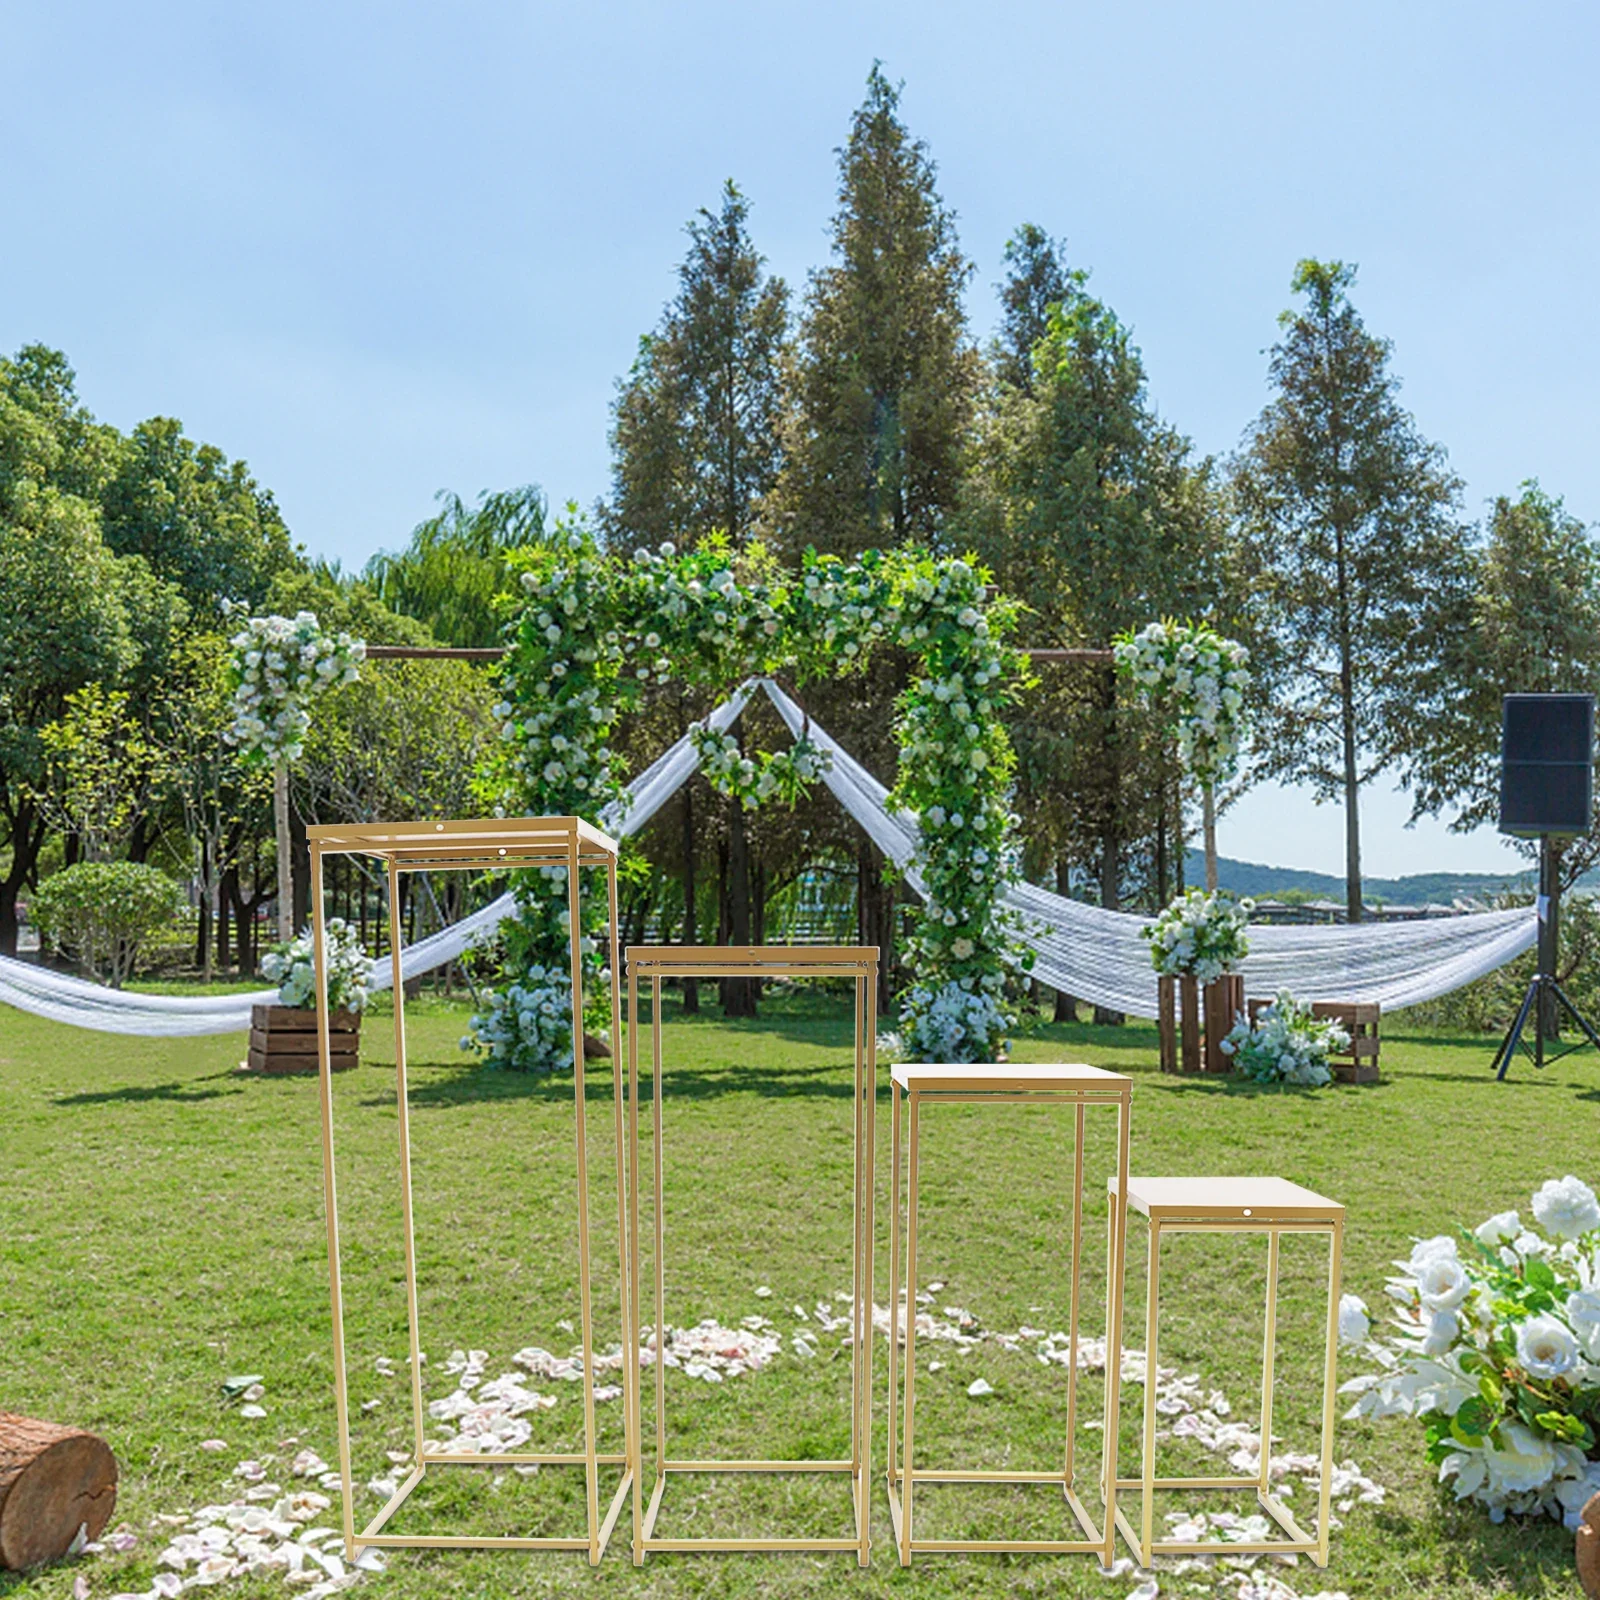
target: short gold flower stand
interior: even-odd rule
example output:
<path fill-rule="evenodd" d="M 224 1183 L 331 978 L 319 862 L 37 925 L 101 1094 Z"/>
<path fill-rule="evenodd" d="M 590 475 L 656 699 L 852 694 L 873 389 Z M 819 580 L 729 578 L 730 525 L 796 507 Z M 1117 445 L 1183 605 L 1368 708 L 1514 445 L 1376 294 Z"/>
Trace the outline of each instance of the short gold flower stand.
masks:
<path fill-rule="evenodd" d="M 1141 1476 L 1117 1479 L 1117 1489 L 1138 1489 L 1141 1495 L 1140 1526 L 1136 1531 L 1119 1505 L 1114 1523 L 1143 1567 L 1156 1555 L 1306 1554 L 1318 1568 L 1327 1566 L 1336 1399 L 1337 1340 L 1344 1206 L 1279 1177 L 1131 1177 L 1121 1191 L 1115 1178 L 1108 1185 L 1112 1199 L 1125 1192 L 1127 1207 L 1149 1219 L 1146 1361 Z M 1259 1469 L 1253 1476 L 1157 1477 L 1156 1454 L 1159 1284 L 1162 1239 L 1179 1233 L 1265 1233 L 1268 1238 Z M 1324 1361 L 1320 1483 L 1316 1535 L 1305 1533 L 1283 1501 L 1271 1492 L 1270 1469 L 1280 1238 L 1286 1234 L 1320 1234 L 1329 1238 L 1329 1269 Z M 1261 1508 L 1285 1531 L 1283 1539 L 1235 1542 L 1156 1539 L 1154 1532 L 1154 1494 L 1157 1489 L 1253 1489 Z"/>
<path fill-rule="evenodd" d="M 894 1206 L 891 1229 L 888 1496 L 900 1564 L 908 1567 L 915 1552 L 1095 1553 L 1107 1567 L 1114 1556 L 1115 1530 L 1109 1513 L 1116 1501 L 1107 1486 L 1115 1481 L 1119 1410 L 1123 1263 L 1126 1225 L 1122 1195 L 1127 1188 L 1132 1080 L 1120 1074 L 1081 1064 L 942 1065 L 905 1064 L 892 1067 Z M 924 1106 L 1030 1103 L 1071 1107 L 1075 1114 L 1075 1143 L 1070 1185 L 1069 1370 L 1063 1467 L 1046 1470 L 946 1470 L 914 1465 L 914 1411 L 916 1372 L 916 1302 L 921 1118 Z M 1086 1112 L 1096 1106 L 1111 1106 L 1117 1113 L 1117 1167 L 1109 1189 L 1106 1360 L 1100 1494 L 1108 1513 L 1098 1529 L 1075 1487 L 1079 1334 Z M 928 1483 L 1058 1484 L 1083 1537 L 1057 1540 L 917 1538 L 914 1533 L 914 1489 Z M 902 1123 L 907 1129 L 906 1183 L 903 1465 L 899 1458 L 902 1421 L 896 1414 L 900 1291 Z"/>
<path fill-rule="evenodd" d="M 654 1483 L 647 1506 L 643 1501 L 641 1342 L 639 1311 L 642 1295 L 636 1293 L 629 1341 L 628 1430 L 634 1498 L 633 1559 L 638 1566 L 653 1552 L 758 1551 L 853 1551 L 864 1568 L 870 1561 L 869 1461 L 870 1457 L 876 998 L 879 952 L 876 947 L 771 946 L 630 946 L 627 951 L 628 1011 L 628 1231 L 632 1278 L 639 1283 L 638 1198 L 639 1194 L 638 1065 L 640 1035 L 639 986 L 645 984 L 650 1000 L 654 1182 L 654 1278 L 655 1324 Z M 853 1149 L 854 1255 L 852 1285 L 851 1375 L 852 1379 L 851 1455 L 849 1459 L 711 1460 L 673 1457 L 668 1450 L 664 1362 L 659 1358 L 666 1345 L 664 1244 L 663 1105 L 671 1072 L 664 1072 L 661 1007 L 662 982 L 672 978 L 847 978 L 853 980 L 855 1007 Z M 855 1533 L 846 1537 L 659 1537 L 654 1530 L 670 1476 L 726 1473 L 849 1473 L 852 1491 Z"/>
<path fill-rule="evenodd" d="M 565 867 L 570 930 L 581 931 L 580 867 L 603 870 L 607 877 L 611 972 L 617 1219 L 624 1335 L 630 1321 L 623 1174 L 617 915 L 617 843 L 589 823 L 574 817 L 315 825 L 307 828 L 311 871 L 325 1190 L 344 1542 L 348 1560 L 364 1549 L 556 1549 L 586 1552 L 591 1564 L 598 1564 L 630 1488 L 627 1454 L 597 1454 L 585 1097 L 582 969 L 577 937 L 570 940 L 575 1127 L 575 1178 L 581 1311 L 584 1434 L 582 1451 L 563 1453 L 441 1451 L 426 1448 L 414 1232 L 403 971 L 398 918 L 400 873 L 411 871 L 501 872 L 526 867 Z M 408 1318 L 414 1465 L 400 1487 L 359 1534 L 355 1528 L 333 1127 L 330 1041 L 322 870 L 325 857 L 354 854 L 380 861 L 386 869 L 391 913 L 391 954 L 401 1206 Z M 582 1535 L 527 1537 L 397 1534 L 383 1530 L 426 1474 L 440 1467 L 503 1465 L 582 1467 L 586 1483 L 587 1530 Z M 602 1465 L 624 1467 L 623 1481 L 602 1519 L 597 1468 Z"/>

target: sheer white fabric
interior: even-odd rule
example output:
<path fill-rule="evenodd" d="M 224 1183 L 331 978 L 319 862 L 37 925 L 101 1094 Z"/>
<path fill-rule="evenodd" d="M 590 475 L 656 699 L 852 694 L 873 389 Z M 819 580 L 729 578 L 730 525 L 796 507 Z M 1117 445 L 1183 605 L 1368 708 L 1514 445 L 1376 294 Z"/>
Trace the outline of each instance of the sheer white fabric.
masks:
<path fill-rule="evenodd" d="M 1391 924 L 1251 928 L 1251 953 L 1242 966 L 1249 994 L 1267 996 L 1284 986 L 1306 1000 L 1375 1001 L 1390 1009 L 1438 997 L 1494 970 L 1534 944 L 1538 926 L 1533 908 Z M 1103 1006 L 1148 1018 L 1156 1015 L 1156 985 L 1138 915 L 1106 911 L 1024 884 L 1009 890 L 1004 903 L 1018 916 L 1024 941 L 1034 953 L 1033 975 L 1051 987 Z M 113 990 L 22 962 L 0 957 L 0 1002 L 61 1022 L 102 1031 L 153 1036 L 197 1035 L 247 1030 L 252 1006 L 276 999 L 275 989 L 218 997 L 161 997 Z M 749 680 L 707 718 L 719 732 L 733 723 L 757 686 L 764 690 L 794 737 L 804 734 L 832 759 L 824 784 L 920 894 L 923 890 L 911 862 L 921 837 L 915 816 L 889 807 L 887 789 L 806 714 L 795 700 L 771 680 Z M 608 810 L 600 820 L 607 831 L 625 838 L 644 826 L 696 770 L 697 756 L 686 735 L 633 781 L 624 811 Z M 454 959 L 491 932 L 515 908 L 510 894 L 402 951 L 402 974 L 409 979 Z M 374 961 L 370 987 L 388 988 L 392 970 L 387 957 Z"/>

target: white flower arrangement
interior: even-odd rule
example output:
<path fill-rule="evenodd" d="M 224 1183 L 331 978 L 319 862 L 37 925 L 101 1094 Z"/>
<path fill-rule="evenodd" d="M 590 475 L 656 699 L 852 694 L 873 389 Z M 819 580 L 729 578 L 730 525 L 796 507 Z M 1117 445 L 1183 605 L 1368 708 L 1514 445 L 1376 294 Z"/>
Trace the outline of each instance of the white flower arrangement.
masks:
<path fill-rule="evenodd" d="M 952 980 L 939 987 L 915 985 L 900 1006 L 900 1031 L 892 1036 L 894 1053 L 910 1060 L 950 1063 L 998 1059 L 1004 1048 L 1011 1019 L 994 992 L 971 981 Z"/>
<path fill-rule="evenodd" d="M 738 801 L 744 810 L 753 810 L 774 797 L 791 806 L 804 797 L 813 783 L 831 767 L 831 756 L 804 737 L 798 738 L 787 752 L 760 752 L 753 757 L 744 755 L 737 738 L 696 723 L 688 731 L 705 775 L 715 790 Z"/>
<path fill-rule="evenodd" d="M 330 918 L 325 925 L 328 997 L 329 1011 L 362 1013 L 367 1001 L 372 964 L 362 947 L 357 930 L 341 918 Z M 279 1003 L 290 1008 L 315 1009 L 316 1003 L 313 935 L 309 928 L 293 940 L 273 945 L 260 962 L 262 976 L 279 984 Z"/>
<path fill-rule="evenodd" d="M 1164 908 L 1152 922 L 1141 927 L 1141 936 L 1150 943 L 1153 969 L 1162 976 L 1191 976 L 1206 984 L 1235 969 L 1248 953 L 1247 926 L 1255 903 L 1248 898 L 1238 899 L 1226 891 L 1191 889 Z"/>
<path fill-rule="evenodd" d="M 1225 781 L 1236 772 L 1244 731 L 1244 696 L 1250 682 L 1248 649 L 1205 625 L 1166 620 L 1117 637 L 1112 646 L 1118 671 L 1146 697 L 1165 702 L 1172 710 L 1182 763 L 1206 785 Z"/>
<path fill-rule="evenodd" d="M 566 524 L 563 537 L 522 555 L 520 610 L 510 621 L 499 705 L 504 759 L 500 803 L 507 811 L 598 816 L 603 805 L 625 797 L 607 741 L 620 716 L 649 684 L 679 679 L 719 689 L 746 676 L 796 667 L 806 677 L 859 667 L 880 640 L 893 640 L 920 657 L 921 667 L 896 708 L 901 770 L 893 801 L 922 819 L 916 864 L 930 899 L 917 913 L 909 954 L 929 997 L 956 986 L 941 1016 L 962 1010 L 967 1024 L 939 1031 L 962 1040 L 957 1060 L 991 1060 L 1004 1041 L 1003 962 L 1014 935 L 1000 900 L 1019 872 L 1008 794 L 1015 762 L 1000 714 L 1026 670 L 1026 659 L 1004 642 L 1016 622 L 1016 605 L 986 596 L 987 575 L 969 561 L 868 552 L 855 564 L 808 554 L 797 581 L 773 576 L 759 557 L 736 561 L 725 543 L 709 539 L 692 551 L 639 549 L 630 561 L 603 550 L 582 524 Z M 774 798 L 791 802 L 826 769 L 826 757 L 803 737 L 786 753 L 744 755 L 731 737 L 700 728 L 691 734 L 710 781 L 748 808 Z M 552 965 L 561 931 L 535 907 L 519 957 Z"/>
<path fill-rule="evenodd" d="M 560 967 L 529 965 L 521 981 L 489 995 L 487 1008 L 470 1019 L 471 1032 L 461 1040 L 463 1048 L 478 1047 L 493 1066 L 517 1071 L 548 1072 L 570 1069 L 573 1064 L 570 974 Z"/>
<path fill-rule="evenodd" d="M 1351 1416 L 1409 1415 L 1425 1423 L 1428 1458 L 1457 1499 L 1483 1505 L 1496 1523 L 1507 1515 L 1548 1516 L 1575 1527 L 1584 1504 L 1600 1487 L 1600 1204 L 1590 1186 L 1570 1175 L 1544 1183 L 1532 1198 L 1534 1226 L 1525 1226 L 1515 1210 L 1496 1214 L 1470 1233 L 1419 1240 L 1388 1285 L 1397 1332 L 1362 1346 L 1380 1370 L 1351 1380 L 1342 1390 L 1359 1395 Z"/>
<path fill-rule="evenodd" d="M 274 615 L 251 617 L 231 640 L 230 674 L 233 685 L 233 721 L 226 734 L 247 761 L 273 766 L 299 760 L 310 723 L 310 706 L 321 695 L 337 685 L 357 681 L 366 646 L 346 633 L 331 634 L 322 629 L 314 612 L 301 611 L 292 619 Z"/>
<path fill-rule="evenodd" d="M 1223 1053 L 1233 1058 L 1239 1074 L 1258 1083 L 1319 1087 L 1332 1081 L 1327 1058 L 1350 1048 L 1350 1035 L 1333 1020 L 1314 1018 L 1310 1006 L 1296 1000 L 1288 990 L 1279 990 L 1272 1004 L 1262 1010 L 1253 1024 L 1241 1016 L 1220 1046 Z"/>

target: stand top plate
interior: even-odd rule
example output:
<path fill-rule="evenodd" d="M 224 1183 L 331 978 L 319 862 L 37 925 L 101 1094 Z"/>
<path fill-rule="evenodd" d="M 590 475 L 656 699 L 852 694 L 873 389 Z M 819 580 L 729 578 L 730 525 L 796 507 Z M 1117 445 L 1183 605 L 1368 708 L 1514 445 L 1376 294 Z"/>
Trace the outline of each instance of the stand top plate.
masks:
<path fill-rule="evenodd" d="M 926 1093 L 1083 1092 L 1119 1095 L 1131 1093 L 1131 1079 L 1125 1075 L 1081 1063 L 1032 1063 L 966 1064 L 902 1063 L 891 1067 L 892 1081 L 908 1092 Z"/>
<path fill-rule="evenodd" d="M 512 817 L 463 820 L 324 824 L 307 826 L 307 839 L 323 854 L 360 854 L 378 858 L 404 869 L 491 869 L 523 864 L 564 865 L 576 847 L 581 865 L 604 866 L 616 862 L 619 844 L 584 819 L 573 817 Z"/>
<path fill-rule="evenodd" d="M 848 976 L 862 978 L 875 974 L 879 959 L 879 947 L 800 945 L 739 946 L 632 945 L 626 948 L 627 972 L 634 977 L 807 977 Z"/>
<path fill-rule="evenodd" d="M 1183 1220 L 1242 1223 L 1247 1226 L 1280 1221 L 1336 1221 L 1344 1215 L 1343 1205 L 1278 1176 L 1128 1177 L 1127 1205 L 1154 1221 Z M 1108 1181 L 1108 1192 L 1115 1195 L 1118 1181 L 1114 1175 Z"/>

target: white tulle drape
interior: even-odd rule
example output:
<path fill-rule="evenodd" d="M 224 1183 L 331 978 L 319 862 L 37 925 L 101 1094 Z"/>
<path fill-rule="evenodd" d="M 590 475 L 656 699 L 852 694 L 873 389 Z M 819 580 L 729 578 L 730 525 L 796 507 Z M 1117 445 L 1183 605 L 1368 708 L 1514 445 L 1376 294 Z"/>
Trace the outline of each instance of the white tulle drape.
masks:
<path fill-rule="evenodd" d="M 1268 996 L 1283 987 L 1305 1000 L 1374 1001 L 1390 1009 L 1435 998 L 1489 973 L 1535 944 L 1536 912 L 1526 908 L 1392 924 L 1253 927 L 1243 971 L 1248 994 Z M 1138 915 L 1102 910 L 1023 883 L 1005 896 L 1034 955 L 1033 975 L 1045 984 L 1087 1001 L 1146 1018 L 1156 1015 L 1155 982 Z M 58 1021 L 102 1031 L 155 1036 L 199 1035 L 248 1029 L 252 1006 L 275 1000 L 276 990 L 203 998 L 153 996 L 113 990 L 25 963 L 0 957 L 0 1002 Z M 732 724 L 757 686 L 764 690 L 793 736 L 803 732 L 832 758 L 823 781 L 847 812 L 921 892 L 911 861 L 919 841 L 918 821 L 908 813 L 889 809 L 887 789 L 819 727 L 780 686 L 764 678 L 744 684 L 707 719 L 718 731 Z M 694 772 L 698 757 L 685 736 L 632 782 L 626 809 L 601 816 L 605 830 L 624 838 L 645 825 Z M 401 955 L 406 979 L 442 965 L 490 934 L 514 906 L 508 893 L 469 917 L 410 946 Z M 388 987 L 391 968 L 386 958 L 373 963 L 372 989 Z"/>

